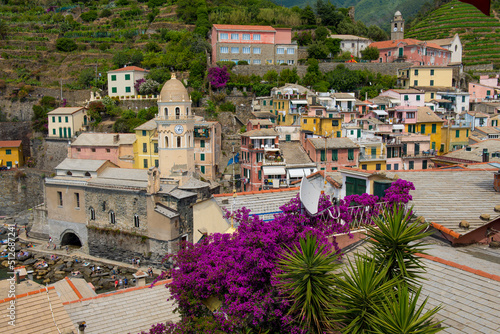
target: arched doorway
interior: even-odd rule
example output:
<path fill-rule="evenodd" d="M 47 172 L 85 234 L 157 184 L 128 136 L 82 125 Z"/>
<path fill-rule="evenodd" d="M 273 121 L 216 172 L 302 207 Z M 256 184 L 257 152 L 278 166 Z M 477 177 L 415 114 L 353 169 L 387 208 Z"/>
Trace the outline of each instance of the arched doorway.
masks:
<path fill-rule="evenodd" d="M 82 244 L 79 238 L 75 233 L 71 232 L 68 232 L 64 234 L 61 240 L 61 246 L 67 246 L 65 245 L 72 246 L 80 247 L 83 245 Z"/>

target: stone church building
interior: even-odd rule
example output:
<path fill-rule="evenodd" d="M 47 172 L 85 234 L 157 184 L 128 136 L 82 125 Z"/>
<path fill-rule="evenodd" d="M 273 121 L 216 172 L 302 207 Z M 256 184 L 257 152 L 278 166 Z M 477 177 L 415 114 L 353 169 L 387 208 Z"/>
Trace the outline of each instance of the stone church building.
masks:
<path fill-rule="evenodd" d="M 168 252 L 175 252 L 179 247 L 181 241 L 192 241 L 193 233 L 193 218 L 192 205 L 198 201 L 208 198 L 219 190 L 217 184 L 200 181 L 195 169 L 194 156 L 194 129 L 195 119 L 192 111 L 190 97 L 184 85 L 174 76 L 163 85 L 158 101 L 158 114 L 154 119 L 157 125 L 158 140 L 159 166 L 143 169 L 120 168 L 108 160 L 66 159 L 56 167 L 56 176 L 45 179 L 45 208 L 37 213 L 31 234 L 46 237 L 50 236 L 57 245 L 81 245 L 83 251 L 93 255 L 121 261 L 129 261 L 133 257 L 141 257 L 145 262 L 159 265 L 162 257 Z"/>

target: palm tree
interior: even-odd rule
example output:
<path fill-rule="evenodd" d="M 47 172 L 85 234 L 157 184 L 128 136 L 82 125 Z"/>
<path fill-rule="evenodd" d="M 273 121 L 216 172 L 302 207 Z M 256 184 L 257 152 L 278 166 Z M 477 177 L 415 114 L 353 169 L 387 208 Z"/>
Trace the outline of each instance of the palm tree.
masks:
<path fill-rule="evenodd" d="M 375 313 L 369 316 L 374 333 L 387 334 L 433 334 L 445 329 L 439 326 L 440 322 L 433 323 L 432 317 L 439 311 L 440 307 L 436 307 L 425 312 L 424 310 L 428 297 L 422 303 L 418 303 L 418 299 L 422 288 L 417 289 L 415 293 L 411 292 L 406 285 L 398 285 L 396 291 L 392 290 L 390 294 L 386 295 L 384 303 L 375 307 Z"/>
<path fill-rule="evenodd" d="M 410 288 L 414 287 L 418 284 L 417 280 L 422 278 L 421 275 L 425 269 L 416 253 L 424 253 L 426 244 L 421 240 L 432 233 L 430 232 L 424 233 L 428 224 L 421 224 L 416 221 L 411 223 L 412 210 L 406 210 L 403 205 L 396 205 L 391 208 L 384 210 L 379 217 L 374 218 L 374 225 L 367 227 L 369 239 L 367 239 L 370 246 L 370 252 L 379 268 L 387 268 L 388 279 L 400 277 Z"/>
<path fill-rule="evenodd" d="M 333 328 L 332 319 L 332 313 L 333 289 L 336 275 L 332 272 L 339 268 L 340 264 L 336 263 L 337 256 L 331 249 L 331 245 L 320 244 L 315 236 L 308 235 L 305 239 L 300 239 L 299 246 L 295 246 L 283 255 L 279 262 L 278 267 L 281 272 L 278 276 L 280 280 L 279 286 L 292 304 L 289 314 L 293 315 L 300 325 L 311 333 L 322 333 Z"/>
<path fill-rule="evenodd" d="M 396 279 L 387 280 L 387 272 L 388 268 L 380 268 L 374 260 L 369 258 L 356 255 L 354 262 L 349 261 L 345 272 L 335 278 L 335 291 L 336 305 L 334 306 L 335 320 L 341 324 L 341 332 L 346 333 L 363 333 L 371 329 L 371 320 L 370 316 L 374 315 L 376 305 L 380 304 L 384 299 L 384 295 L 390 292 L 393 287 L 397 283 Z"/>

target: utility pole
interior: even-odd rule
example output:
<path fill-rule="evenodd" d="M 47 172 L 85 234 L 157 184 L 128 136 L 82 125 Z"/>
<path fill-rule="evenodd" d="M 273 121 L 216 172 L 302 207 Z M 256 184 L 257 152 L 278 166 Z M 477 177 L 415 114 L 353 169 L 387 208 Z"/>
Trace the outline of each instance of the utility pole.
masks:
<path fill-rule="evenodd" d="M 62 103 L 63 97 L 62 82 L 62 79 L 60 79 L 60 97 Z"/>

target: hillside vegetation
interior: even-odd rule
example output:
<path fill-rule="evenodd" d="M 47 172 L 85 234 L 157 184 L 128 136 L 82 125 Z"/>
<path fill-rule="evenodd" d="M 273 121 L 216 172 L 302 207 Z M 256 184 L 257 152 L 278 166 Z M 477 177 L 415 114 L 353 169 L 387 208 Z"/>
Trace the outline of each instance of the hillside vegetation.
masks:
<path fill-rule="evenodd" d="M 421 20 L 412 24 L 412 28 L 404 34 L 406 38 L 414 38 L 423 40 L 439 39 L 453 37 L 457 32 L 462 40 L 464 50 L 463 55 L 463 63 L 466 65 L 476 65 L 481 64 L 494 63 L 496 67 L 500 66 L 500 22 L 497 11 L 498 2 L 497 1 L 492 4 L 492 14 L 490 17 L 486 16 L 479 11 L 474 6 L 454 0 L 441 6 L 437 9 L 429 13 Z"/>
<path fill-rule="evenodd" d="M 355 19 L 360 21 L 367 25 L 376 25 L 384 29 L 389 27 L 389 23 L 397 9 L 402 13 L 404 18 L 408 19 L 416 15 L 424 5 L 428 3 L 428 0 L 395 0 L 391 1 L 379 0 L 330 0 L 331 3 L 337 7 L 344 8 L 355 6 Z M 303 0 L 273 0 L 275 3 L 289 7 L 297 6 L 302 8 L 308 5 L 314 6 L 317 1 Z"/>

